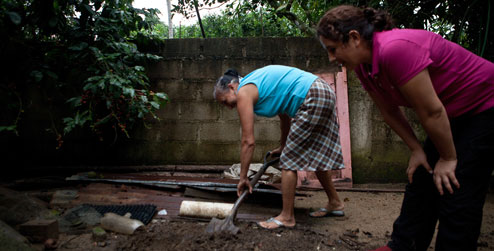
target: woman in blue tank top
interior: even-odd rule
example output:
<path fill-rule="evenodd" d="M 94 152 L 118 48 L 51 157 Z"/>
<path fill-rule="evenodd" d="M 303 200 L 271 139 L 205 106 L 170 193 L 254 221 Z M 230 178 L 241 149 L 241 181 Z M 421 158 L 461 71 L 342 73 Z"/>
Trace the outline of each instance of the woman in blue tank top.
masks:
<path fill-rule="evenodd" d="M 236 108 L 239 115 L 242 129 L 241 148 L 241 171 L 237 191 L 239 196 L 246 188 L 252 193 L 252 188 L 247 177 L 247 173 L 250 165 L 255 146 L 254 129 L 254 119 L 255 115 L 267 117 L 279 116 L 281 133 L 279 148 L 272 150 L 270 154 L 280 154 L 280 166 L 282 170 L 282 195 L 283 203 L 282 212 L 276 217 L 258 223 L 262 228 L 272 229 L 282 227 L 292 227 L 296 224 L 294 214 L 294 201 L 297 178 L 297 171 L 314 171 L 328 196 L 328 204 L 324 207 L 315 212 L 311 213 L 311 217 L 336 216 L 343 216 L 344 205 L 338 196 L 331 178 L 330 170 L 343 168 L 343 160 L 339 138 L 339 130 L 335 108 L 335 95 L 330 86 L 321 79 L 314 75 L 296 68 L 278 65 L 271 65 L 253 71 L 243 78 L 234 70 L 228 70 L 217 82 L 214 89 L 214 96 L 217 101 L 232 109 Z"/>

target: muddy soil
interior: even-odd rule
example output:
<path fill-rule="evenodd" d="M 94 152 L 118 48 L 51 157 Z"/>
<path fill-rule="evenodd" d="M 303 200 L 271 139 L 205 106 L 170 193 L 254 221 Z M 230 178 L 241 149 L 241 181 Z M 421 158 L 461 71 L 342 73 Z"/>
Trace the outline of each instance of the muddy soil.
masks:
<path fill-rule="evenodd" d="M 130 236 L 110 233 L 106 241 L 102 242 L 92 242 L 90 234 L 74 235 L 62 235 L 58 243 L 58 250 L 79 250 L 83 251 L 94 250 L 236 250 L 370 250 L 384 245 L 389 239 L 393 222 L 399 213 L 403 193 L 339 192 L 341 199 L 345 201 L 345 217 L 329 217 L 316 219 L 307 217 L 300 220 L 295 228 L 291 229 L 284 228 L 272 231 L 261 229 L 253 222 L 237 222 L 236 225 L 240 227 L 241 231 L 238 235 L 220 234 L 209 235 L 204 232 L 209 221 L 176 219 L 170 220 L 155 220 Z M 494 192 L 488 195 L 484 210 L 484 215 L 478 251 L 494 250 Z M 310 192 L 310 196 L 296 199 L 296 208 L 300 211 L 306 211 L 324 206 L 326 199 L 324 192 Z M 429 249 L 434 250 L 434 241 Z"/>

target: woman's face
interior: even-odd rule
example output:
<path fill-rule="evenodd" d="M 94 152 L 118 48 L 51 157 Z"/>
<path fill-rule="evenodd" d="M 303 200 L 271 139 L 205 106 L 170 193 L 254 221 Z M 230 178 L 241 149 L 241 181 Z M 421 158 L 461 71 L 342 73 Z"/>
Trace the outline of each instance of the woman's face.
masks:
<path fill-rule="evenodd" d="M 336 61 L 343 66 L 344 66 L 349 70 L 353 70 L 364 61 L 364 56 L 362 49 L 365 49 L 360 42 L 362 40 L 350 37 L 349 42 L 345 43 L 328 39 L 322 36 L 319 37 L 322 46 L 327 50 L 328 56 L 330 61 Z"/>
<path fill-rule="evenodd" d="M 223 92 L 217 93 L 216 98 L 217 102 L 218 102 L 230 108 L 231 109 L 235 108 L 237 103 L 237 97 L 235 92 L 234 89 L 230 88 L 227 89 L 227 90 Z"/>

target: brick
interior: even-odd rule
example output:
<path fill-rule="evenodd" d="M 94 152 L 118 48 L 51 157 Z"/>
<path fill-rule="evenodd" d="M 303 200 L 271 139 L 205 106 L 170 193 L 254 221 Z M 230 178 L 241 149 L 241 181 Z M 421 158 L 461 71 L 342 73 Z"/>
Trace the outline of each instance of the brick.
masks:
<path fill-rule="evenodd" d="M 198 86 L 199 92 L 199 97 L 198 95 L 199 100 L 204 101 L 209 101 L 214 100 L 213 92 L 214 90 L 214 86 L 216 83 L 216 79 L 214 80 L 206 81 L 205 80 L 203 84 Z"/>
<path fill-rule="evenodd" d="M 180 107 L 179 118 L 186 121 L 213 120 L 217 120 L 219 117 L 219 107 L 217 103 L 213 100 L 205 102 L 206 101 L 181 102 Z"/>
<path fill-rule="evenodd" d="M 155 64 L 151 65 L 148 71 L 148 77 L 151 79 L 182 79 L 183 77 L 183 67 L 182 63 L 184 63 L 180 60 L 163 60 L 161 61 L 160 61 Z"/>
<path fill-rule="evenodd" d="M 134 131 L 131 137 L 136 140 L 142 140 L 150 142 L 177 141 L 193 141 L 197 140 L 199 131 L 200 123 L 194 122 L 183 122 L 179 120 L 163 120 L 159 123 L 152 124 L 150 128 L 143 128 Z"/>
<path fill-rule="evenodd" d="M 183 62 L 183 79 L 207 79 L 219 77 L 223 74 L 220 63 L 219 65 L 216 60 L 209 58 L 199 58 L 197 59 Z"/>
<path fill-rule="evenodd" d="M 200 131 L 200 136 L 199 138 L 201 142 L 206 141 L 224 141 L 225 143 L 236 142 L 240 142 L 241 136 L 241 130 L 239 121 L 236 123 L 217 123 L 219 122 L 202 123 Z"/>
<path fill-rule="evenodd" d="M 264 122 L 255 123 L 254 128 L 254 133 L 256 140 L 256 142 L 267 141 L 275 141 L 275 142 L 279 141 L 280 137 L 280 128 L 279 123 L 272 122 L 266 121 L 262 121 Z"/>
<path fill-rule="evenodd" d="M 168 96 L 171 102 L 174 102 L 188 100 L 195 100 L 199 98 L 201 86 L 202 86 L 200 82 L 195 81 L 173 80 L 167 80 L 169 81 L 160 80 L 158 84 L 160 91 L 165 92 Z"/>
<path fill-rule="evenodd" d="M 239 118 L 238 113 L 236 109 L 231 109 L 227 107 L 217 103 L 220 115 L 220 121 L 229 122 L 235 122 L 239 121 Z"/>
<path fill-rule="evenodd" d="M 50 202 L 50 206 L 53 207 L 57 207 L 69 206 L 71 202 L 77 198 L 78 196 L 78 191 L 76 190 L 57 190 L 54 194 Z"/>
<path fill-rule="evenodd" d="M 170 123 L 162 124 L 160 129 L 154 133 L 153 139 L 158 142 L 163 141 L 169 140 L 176 141 L 194 141 L 198 139 L 198 136 L 200 125 L 199 123 L 182 123 L 179 121 L 176 123 Z"/>
<path fill-rule="evenodd" d="M 194 146 L 190 145 L 186 152 L 184 152 L 184 157 L 190 159 L 193 157 L 197 158 L 201 163 L 205 163 L 209 164 L 213 163 L 224 164 L 229 164 L 238 163 L 240 159 L 240 141 L 236 142 L 233 142 L 229 144 L 222 142 L 202 142 Z"/>
<path fill-rule="evenodd" d="M 176 120 L 180 119 L 180 103 L 173 101 L 171 101 L 168 103 L 163 107 L 159 109 L 156 113 L 156 114 L 160 119 L 165 120 Z"/>
<path fill-rule="evenodd" d="M 19 228 L 20 233 L 27 237 L 30 241 L 35 242 L 43 242 L 48 239 L 52 238 L 53 239 L 58 239 L 59 234 L 58 221 L 56 220 L 32 220 L 20 225 Z"/>

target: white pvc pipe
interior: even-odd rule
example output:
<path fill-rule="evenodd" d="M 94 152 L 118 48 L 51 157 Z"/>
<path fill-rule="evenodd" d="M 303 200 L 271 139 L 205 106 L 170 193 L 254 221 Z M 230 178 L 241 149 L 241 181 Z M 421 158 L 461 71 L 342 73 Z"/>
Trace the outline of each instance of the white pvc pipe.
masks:
<path fill-rule="evenodd" d="M 182 216 L 186 216 L 208 218 L 224 218 L 229 215 L 233 207 L 233 204 L 227 203 L 212 202 L 190 201 L 182 201 L 180 208 L 179 215 Z"/>

